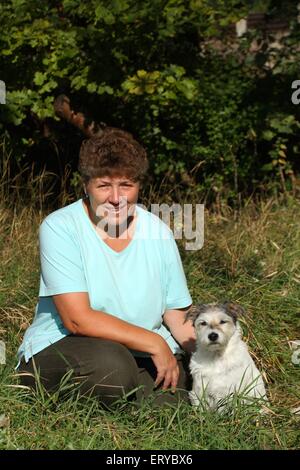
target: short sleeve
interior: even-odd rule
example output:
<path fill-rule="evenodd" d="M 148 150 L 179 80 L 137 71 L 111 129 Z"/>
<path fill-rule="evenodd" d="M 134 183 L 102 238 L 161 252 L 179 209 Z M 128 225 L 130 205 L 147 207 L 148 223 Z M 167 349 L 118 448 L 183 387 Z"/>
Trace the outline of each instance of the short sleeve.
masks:
<path fill-rule="evenodd" d="M 167 280 L 166 293 L 167 291 L 166 300 L 166 309 L 186 308 L 192 304 L 192 300 L 187 285 L 186 279 L 177 245 L 172 234 L 171 234 L 169 239 L 165 241 L 167 245 L 166 254 L 166 262 Z"/>
<path fill-rule="evenodd" d="M 68 228 L 68 221 L 57 217 L 53 219 L 49 216 L 43 222 L 40 227 L 39 233 L 41 270 L 40 289 L 39 296 L 49 296 L 57 294 L 75 292 L 85 292 L 88 290 L 83 267 L 79 245 L 71 231 L 70 225 Z"/>

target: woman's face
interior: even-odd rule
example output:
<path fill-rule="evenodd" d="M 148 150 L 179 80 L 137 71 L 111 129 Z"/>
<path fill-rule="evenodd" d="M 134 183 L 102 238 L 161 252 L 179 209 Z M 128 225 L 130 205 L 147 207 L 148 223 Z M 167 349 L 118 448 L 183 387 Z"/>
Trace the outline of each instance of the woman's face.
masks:
<path fill-rule="evenodd" d="M 130 216 L 134 214 L 135 206 L 137 202 L 140 184 L 139 182 L 135 182 L 126 177 L 107 177 L 91 178 L 85 186 L 85 190 L 89 197 L 90 204 L 93 211 L 100 219 L 104 218 L 109 225 L 120 225 Z"/>

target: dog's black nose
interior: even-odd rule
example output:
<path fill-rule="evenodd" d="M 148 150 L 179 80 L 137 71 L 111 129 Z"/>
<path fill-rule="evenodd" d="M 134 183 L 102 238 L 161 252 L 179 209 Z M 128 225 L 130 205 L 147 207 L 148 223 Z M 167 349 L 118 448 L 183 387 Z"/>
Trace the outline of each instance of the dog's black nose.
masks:
<path fill-rule="evenodd" d="M 210 341 L 215 342 L 218 338 L 220 336 L 216 333 L 213 332 L 209 334 L 208 337 Z"/>

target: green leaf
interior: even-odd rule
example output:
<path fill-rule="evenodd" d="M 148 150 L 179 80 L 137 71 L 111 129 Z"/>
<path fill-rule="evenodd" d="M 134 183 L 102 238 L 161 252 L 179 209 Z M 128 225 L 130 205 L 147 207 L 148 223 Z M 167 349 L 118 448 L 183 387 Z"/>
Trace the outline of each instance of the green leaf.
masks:
<path fill-rule="evenodd" d="M 39 72 L 36 72 L 34 76 L 34 83 L 39 86 L 40 85 L 42 85 L 45 81 L 47 77 L 47 75 L 43 73 Z"/>
<path fill-rule="evenodd" d="M 138 70 L 137 73 L 138 78 L 143 79 L 145 79 L 147 75 L 147 72 L 144 70 Z"/>
<path fill-rule="evenodd" d="M 156 88 L 154 84 L 147 84 L 146 83 L 145 88 L 146 93 L 151 94 L 153 94 L 154 93 Z"/>
<path fill-rule="evenodd" d="M 94 82 L 90 83 L 87 86 L 87 90 L 89 93 L 93 93 L 97 91 L 98 85 Z"/>
<path fill-rule="evenodd" d="M 95 22 L 99 21 L 101 20 L 108 25 L 111 25 L 115 23 L 115 18 L 113 14 L 106 8 L 102 5 L 100 3 L 95 10 Z"/>
<path fill-rule="evenodd" d="M 262 133 L 262 138 L 268 141 L 272 140 L 276 134 L 270 130 L 267 130 Z"/>

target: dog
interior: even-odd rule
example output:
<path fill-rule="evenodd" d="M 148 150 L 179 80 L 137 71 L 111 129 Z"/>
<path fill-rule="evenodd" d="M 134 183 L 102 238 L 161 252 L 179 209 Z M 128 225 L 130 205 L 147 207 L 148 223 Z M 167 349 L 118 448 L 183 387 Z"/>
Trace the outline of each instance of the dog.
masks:
<path fill-rule="evenodd" d="M 201 304 L 194 306 L 187 312 L 185 321 L 191 320 L 195 328 L 196 336 L 196 347 L 191 356 L 190 369 L 193 380 L 192 390 L 188 393 L 192 405 L 197 406 L 201 403 L 207 408 L 219 411 L 224 410 L 224 406 L 229 403 L 235 395 L 241 396 L 243 403 L 247 402 L 247 397 L 256 398 L 266 400 L 266 392 L 263 380 L 248 351 L 247 346 L 241 337 L 241 328 L 237 319 L 246 313 L 241 306 L 231 302 L 226 302 L 222 304 Z"/>

